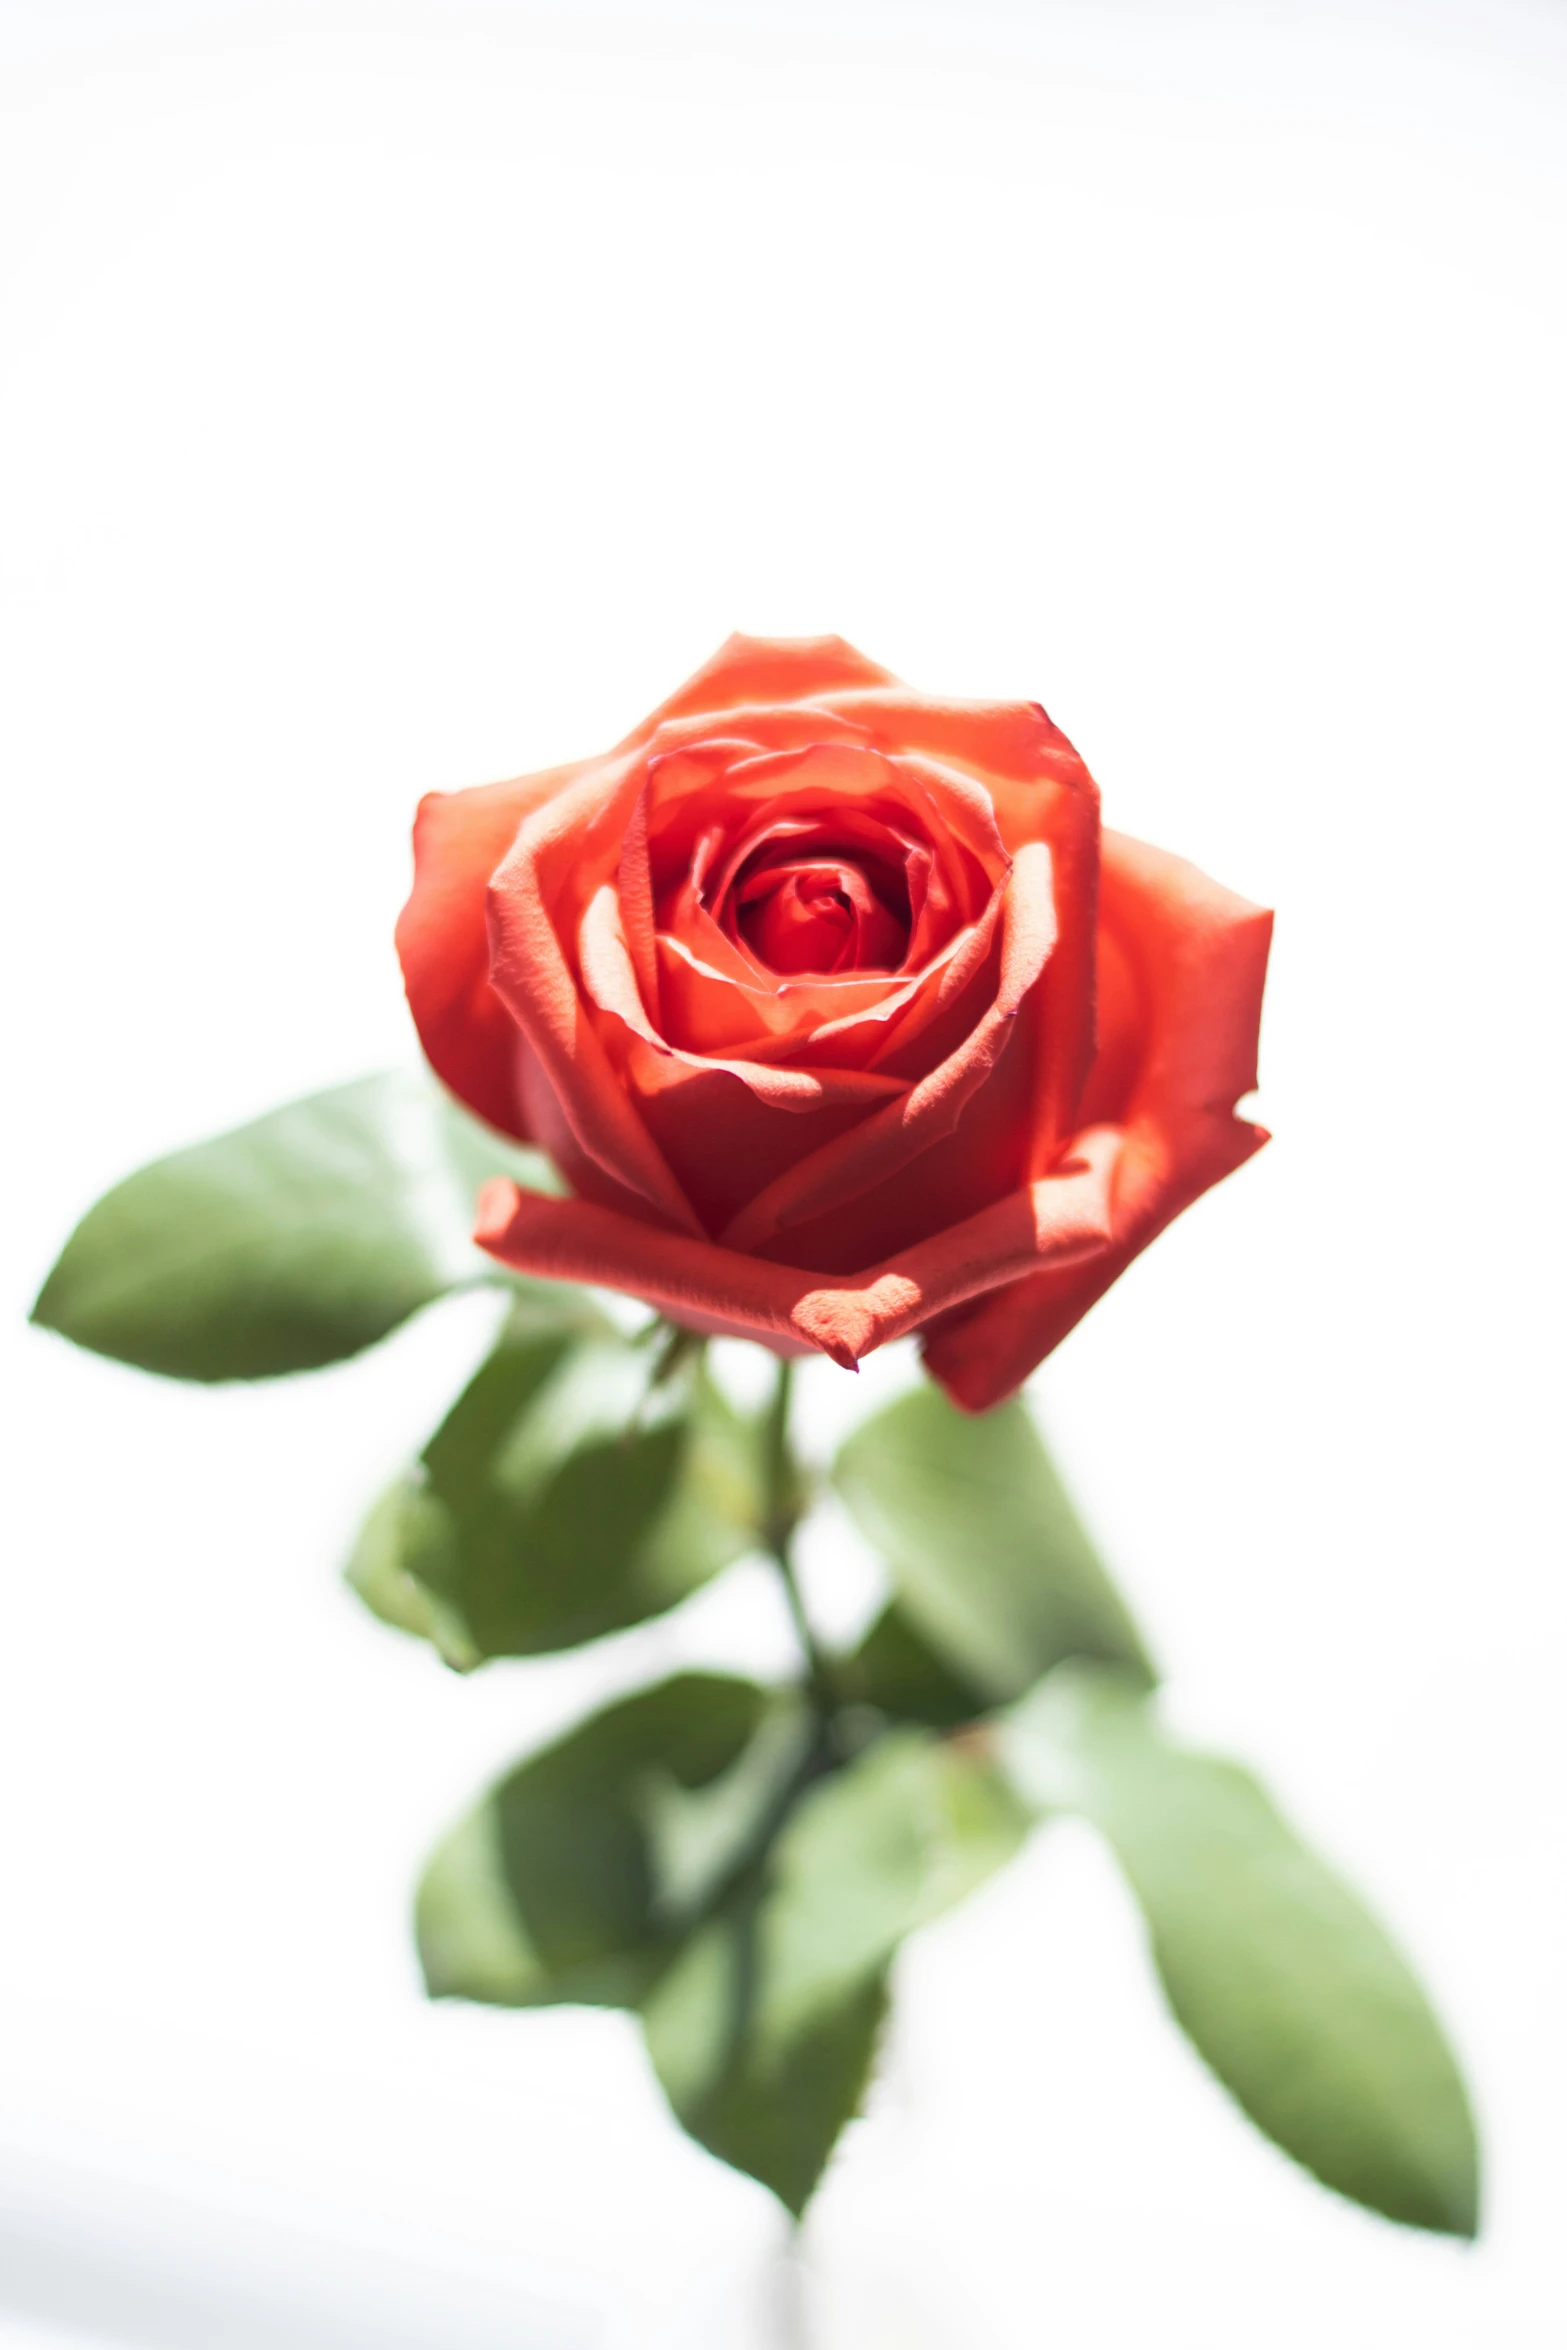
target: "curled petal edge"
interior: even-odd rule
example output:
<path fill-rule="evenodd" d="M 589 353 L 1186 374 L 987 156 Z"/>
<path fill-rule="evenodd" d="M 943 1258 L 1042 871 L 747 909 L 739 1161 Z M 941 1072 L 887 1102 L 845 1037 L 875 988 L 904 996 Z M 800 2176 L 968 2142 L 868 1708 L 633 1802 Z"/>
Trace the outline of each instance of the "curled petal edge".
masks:
<path fill-rule="evenodd" d="M 925 1368 L 960 1409 L 978 1415 L 1007 1399 L 1075 1327 L 1155 1238 L 1203 1193 L 1252 1158 L 1271 1139 L 1265 1127 L 1217 1113 L 1200 1121 L 1201 1134 L 1188 1133 L 1178 1168 L 1176 1145 L 1149 1122 L 1127 1129 L 1110 1244 L 1093 1261 L 1078 1268 L 1035 1267 L 1030 1278 L 976 1301 L 921 1337 Z"/>
<path fill-rule="evenodd" d="M 845 1278 L 787 1266 L 643 1223 L 597 1204 L 525 1193 L 501 1178 L 488 1183 L 479 1196 L 475 1242 L 500 1262 L 533 1276 L 587 1283 L 631 1294 L 692 1327 L 758 1339 L 782 1352 L 817 1349 L 848 1369 L 878 1347 L 915 1330 L 932 1316 L 1028 1275 L 1089 1260 L 1106 1248 L 1111 1237 L 1111 1190 L 1121 1139 L 1118 1129 L 1101 1128 L 1079 1137 L 1072 1161 L 978 1214 L 858 1275 Z"/>

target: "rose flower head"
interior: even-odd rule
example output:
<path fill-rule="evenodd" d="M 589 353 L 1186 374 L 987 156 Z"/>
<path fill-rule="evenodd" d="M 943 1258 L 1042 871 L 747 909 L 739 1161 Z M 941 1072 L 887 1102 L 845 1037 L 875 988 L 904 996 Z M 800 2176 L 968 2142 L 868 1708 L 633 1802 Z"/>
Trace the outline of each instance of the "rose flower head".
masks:
<path fill-rule="evenodd" d="M 915 693 L 838 638 L 776 641 L 736 637 L 613 752 L 550 772 L 423 801 L 415 828 L 416 880 L 397 935 L 413 1016 L 435 1072 L 483 1120 L 550 1153 L 575 1196 L 549 1199 L 497 1180 L 480 1196 L 477 1240 L 515 1270 L 630 1292 L 685 1325 L 854 1363 L 882 1342 L 918 1330 L 929 1369 L 959 1405 L 980 1411 L 1009 1395 L 1170 1219 L 1267 1140 L 1233 1108 L 1252 1087 L 1271 918 L 1172 855 L 1100 829 L 1097 789 L 1081 759 L 1037 704 L 954 701 Z"/>

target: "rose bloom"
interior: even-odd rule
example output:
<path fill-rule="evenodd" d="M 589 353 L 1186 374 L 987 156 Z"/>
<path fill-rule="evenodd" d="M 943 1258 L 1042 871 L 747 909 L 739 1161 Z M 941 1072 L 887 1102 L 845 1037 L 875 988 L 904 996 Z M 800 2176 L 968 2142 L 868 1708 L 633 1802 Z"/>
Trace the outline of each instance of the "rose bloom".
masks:
<path fill-rule="evenodd" d="M 838 638 L 774 641 L 736 637 L 613 752 L 553 771 L 423 801 L 415 828 L 416 881 L 397 933 L 411 1008 L 436 1073 L 481 1119 L 548 1152 L 575 1196 L 552 1199 L 494 1181 L 480 1197 L 477 1241 L 513 1269 L 630 1292 L 684 1325 L 853 1363 L 884 1342 L 918 1330 L 928 1368 L 960 1406 L 980 1411 L 1009 1395 L 1170 1219 L 1268 1139 L 1233 1108 L 1252 1087 L 1271 918 L 1173 855 L 1100 829 L 1097 790 L 1080 757 L 1035 702 L 959 702 L 915 693 Z"/>

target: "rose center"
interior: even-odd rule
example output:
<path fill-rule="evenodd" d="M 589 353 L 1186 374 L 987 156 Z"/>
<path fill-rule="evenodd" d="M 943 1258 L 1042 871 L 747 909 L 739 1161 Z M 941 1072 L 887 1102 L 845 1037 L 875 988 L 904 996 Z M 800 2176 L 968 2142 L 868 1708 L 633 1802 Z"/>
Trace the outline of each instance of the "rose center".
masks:
<path fill-rule="evenodd" d="M 908 945 L 908 920 L 887 903 L 887 899 L 858 860 L 829 853 L 796 853 L 758 864 L 739 877 L 734 893 L 734 916 L 741 938 L 761 962 L 778 974 L 830 976 L 849 971 L 894 971 L 902 964 Z"/>

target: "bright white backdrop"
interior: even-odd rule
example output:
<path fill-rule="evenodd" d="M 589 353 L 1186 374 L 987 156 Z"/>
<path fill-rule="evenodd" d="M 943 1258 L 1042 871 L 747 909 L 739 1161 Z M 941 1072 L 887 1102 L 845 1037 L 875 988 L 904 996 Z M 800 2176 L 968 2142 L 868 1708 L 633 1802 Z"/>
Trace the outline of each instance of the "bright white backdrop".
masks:
<path fill-rule="evenodd" d="M 1051 0 L 1008 6 L 219 5 L 0 0 L 0 429 L 9 1143 L 4 1253 L 8 1556 L 0 1678 L 0 2343 L 751 2350 L 779 2225 L 766 2196 L 682 2145 L 621 2018 L 499 2016 L 421 2004 L 405 1924 L 420 1851 L 480 1780 L 594 1694 L 669 1656 L 780 1655 L 785 1632 L 747 1575 L 599 1657 L 456 1678 L 358 1613 L 335 1577 L 359 1504 L 426 1428 L 483 1338 L 470 1300 L 344 1370 L 270 1390 L 194 1394 L 92 1362 L 19 1323 L 74 1215 L 133 1161 L 410 1050 L 389 944 L 414 799 L 608 743 L 729 632 L 839 630 L 924 687 L 1040 696 L 1100 776 L 1110 817 L 1280 908 L 1263 1069 L 1274 1147 L 1163 1239 L 1036 1383 L 1056 1446 L 1166 1663 L 1178 1721 L 1257 1762 L 1314 1837 L 1372 1892 L 1427 1974 L 1475 2080 L 1490 2158 L 1487 2234 L 1475 2253 L 1401 2234 L 1330 2200 L 1254 2139 L 1165 2023 L 1127 1900 L 1087 1834 L 1059 1833 L 908 1954 L 886 2080 L 819 2200 L 808 2238 L 821 2350 L 1545 2344 L 1563 2339 L 1564 1609 L 1560 1528 L 1562 659 L 1567 636 L 1567 16 L 1544 0 L 1321 7 Z M 908 1371 L 897 1359 L 811 1392 L 818 1433 Z M 827 1612 L 864 1606 L 864 1576 L 831 1539 L 813 1562 Z"/>

